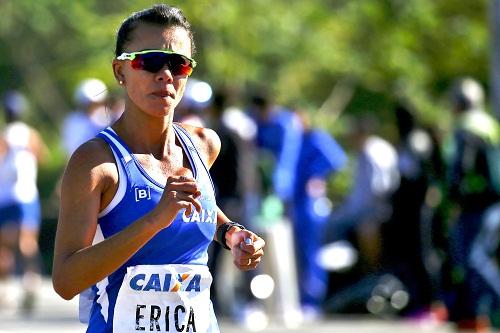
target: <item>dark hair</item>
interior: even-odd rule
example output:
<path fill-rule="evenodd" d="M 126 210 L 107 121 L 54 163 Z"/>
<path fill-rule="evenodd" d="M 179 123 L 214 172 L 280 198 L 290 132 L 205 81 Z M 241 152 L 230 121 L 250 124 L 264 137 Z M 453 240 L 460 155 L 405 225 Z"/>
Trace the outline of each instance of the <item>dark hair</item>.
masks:
<path fill-rule="evenodd" d="M 410 133 L 416 126 L 415 112 L 409 105 L 401 104 L 396 104 L 395 109 L 396 122 L 399 134 L 401 138 L 407 137 Z"/>
<path fill-rule="evenodd" d="M 190 24 L 184 16 L 180 9 L 163 4 L 159 4 L 152 7 L 134 13 L 126 19 L 123 22 L 118 31 L 116 41 L 115 56 L 119 56 L 124 50 L 125 46 L 131 39 L 132 32 L 136 29 L 139 24 L 144 23 L 160 25 L 167 27 L 178 27 L 183 28 L 187 31 L 191 41 L 191 51 L 193 55 L 195 52 L 195 47 L 193 35 Z"/>

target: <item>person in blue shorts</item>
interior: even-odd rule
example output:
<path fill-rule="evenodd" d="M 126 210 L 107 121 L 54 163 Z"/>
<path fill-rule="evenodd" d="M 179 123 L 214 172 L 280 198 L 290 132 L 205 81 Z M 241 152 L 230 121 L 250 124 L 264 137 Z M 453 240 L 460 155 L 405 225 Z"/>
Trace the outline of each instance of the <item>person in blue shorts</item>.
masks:
<path fill-rule="evenodd" d="M 327 196 L 327 181 L 347 164 L 347 156 L 343 149 L 327 131 L 313 126 L 306 111 L 299 111 L 299 115 L 304 129 L 295 176 L 293 223 L 294 238 L 298 269 L 297 270 L 302 311 L 306 319 L 313 319 L 322 314 L 322 306 L 327 294 L 328 280 L 328 272 L 318 262 L 318 256 L 322 243 L 323 235 L 327 226 L 331 203 Z"/>
<path fill-rule="evenodd" d="M 115 124 L 78 148 L 69 160 L 62 182 L 61 202 L 54 254 L 53 283 L 56 292 L 66 300 L 82 293 L 91 303 L 90 310 L 79 315 L 88 321 L 87 332 L 118 332 L 122 333 L 142 331 L 181 332 L 219 332 L 209 294 L 212 278 L 207 266 L 209 244 L 215 239 L 232 252 L 234 264 L 241 270 L 255 269 L 261 260 L 265 243 L 258 235 L 229 220 L 216 204 L 213 185 L 208 171 L 220 151 L 220 141 L 214 130 L 173 123 L 174 110 L 181 99 L 189 76 L 197 63 L 191 58 L 195 49 L 190 25 L 179 9 L 165 5 L 157 5 L 131 15 L 123 22 L 117 34 L 115 57 L 112 64 L 115 77 L 126 93 L 125 111 Z"/>
<path fill-rule="evenodd" d="M 23 294 L 20 305 L 23 312 L 30 312 L 32 311 L 41 280 L 40 258 L 38 240 L 41 218 L 41 208 L 37 183 L 38 165 L 45 157 L 47 149 L 40 135 L 37 131 L 22 120 L 29 108 L 28 100 L 20 91 L 10 90 L 3 95 L 2 102 L 2 107 L 5 118 L 6 126 L 0 133 L 0 139 L 3 143 L 0 148 L 0 280 L 7 279 L 19 272 L 22 277 Z M 5 301 L 10 295 L 0 295 L 0 299 Z"/>

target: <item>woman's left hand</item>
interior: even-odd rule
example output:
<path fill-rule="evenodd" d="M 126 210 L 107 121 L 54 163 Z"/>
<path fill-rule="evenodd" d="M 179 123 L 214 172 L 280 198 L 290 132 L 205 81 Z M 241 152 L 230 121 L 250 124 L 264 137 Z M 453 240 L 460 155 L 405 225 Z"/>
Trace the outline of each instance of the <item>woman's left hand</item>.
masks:
<path fill-rule="evenodd" d="M 231 249 L 234 264 L 242 271 L 254 270 L 259 264 L 264 254 L 263 249 L 265 245 L 265 241 L 254 233 L 248 230 L 239 230 L 230 234 L 229 240 L 227 243 Z"/>

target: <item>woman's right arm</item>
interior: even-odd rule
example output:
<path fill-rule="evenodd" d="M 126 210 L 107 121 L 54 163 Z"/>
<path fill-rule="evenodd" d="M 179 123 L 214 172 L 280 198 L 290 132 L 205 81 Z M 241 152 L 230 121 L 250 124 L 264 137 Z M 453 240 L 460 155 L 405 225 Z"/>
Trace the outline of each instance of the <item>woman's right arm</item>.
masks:
<path fill-rule="evenodd" d="M 98 244 L 92 245 L 97 226 L 97 216 L 100 209 L 101 199 L 107 189 L 113 181 L 114 165 L 109 159 L 110 152 L 103 149 L 103 143 L 96 140 L 85 144 L 76 151 L 71 158 L 63 176 L 61 194 L 61 199 L 55 246 L 53 270 L 53 282 L 54 288 L 59 295 L 66 299 L 70 299 L 83 290 L 104 278 L 115 270 L 132 255 L 149 239 L 158 231 L 145 217 L 143 223 L 135 223 L 121 232 Z"/>
<path fill-rule="evenodd" d="M 56 237 L 52 278 L 55 291 L 65 299 L 70 299 L 87 288 L 108 276 L 123 264 L 160 230 L 168 226 L 182 208 L 200 207 L 195 196 L 186 194 L 198 191 L 195 181 L 180 180 L 174 177 L 168 180 L 162 199 L 156 208 L 121 231 L 99 243 L 92 245 L 97 226 L 98 213 L 102 208 L 101 198 L 114 195 L 113 184 L 118 178 L 112 154 L 101 140 L 92 140 L 79 148 L 72 156 L 65 171 L 62 182 L 61 201 Z"/>

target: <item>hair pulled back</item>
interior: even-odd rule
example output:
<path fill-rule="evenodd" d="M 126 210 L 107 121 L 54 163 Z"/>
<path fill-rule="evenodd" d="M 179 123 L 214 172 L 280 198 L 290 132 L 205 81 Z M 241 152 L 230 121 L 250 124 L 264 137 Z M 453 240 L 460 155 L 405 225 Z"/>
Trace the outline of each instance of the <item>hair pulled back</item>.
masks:
<path fill-rule="evenodd" d="M 115 56 L 118 56 L 123 53 L 127 43 L 131 41 L 131 36 L 134 30 L 141 24 L 154 24 L 163 26 L 167 28 L 170 27 L 179 27 L 184 29 L 187 31 L 191 41 L 191 51 L 193 55 L 195 52 L 195 47 L 193 35 L 190 24 L 185 17 L 180 9 L 163 4 L 157 4 L 152 7 L 134 13 L 124 20 L 117 33 L 115 52 Z"/>

